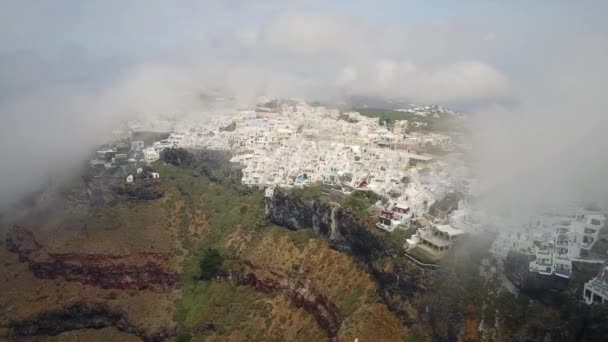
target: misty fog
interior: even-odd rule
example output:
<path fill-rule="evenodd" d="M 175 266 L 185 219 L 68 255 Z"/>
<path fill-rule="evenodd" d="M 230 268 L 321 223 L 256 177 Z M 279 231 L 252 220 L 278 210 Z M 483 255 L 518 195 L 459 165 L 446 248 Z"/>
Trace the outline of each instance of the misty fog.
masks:
<path fill-rule="evenodd" d="M 0 92 L 1 142 L 5 149 L 0 182 L 0 204 L 4 205 L 39 187 L 50 177 L 80 165 L 90 150 L 124 119 L 138 115 L 205 113 L 196 94 L 217 88 L 246 105 L 259 95 L 288 96 L 336 103 L 351 95 L 371 95 L 405 99 L 411 102 L 461 106 L 473 117 L 476 171 L 488 191 L 485 200 L 489 208 L 508 206 L 521 213 L 545 206 L 558 207 L 579 200 L 605 204 L 608 184 L 602 176 L 608 161 L 604 131 L 608 120 L 602 103 L 608 42 L 600 17 L 574 5 L 557 5 L 548 15 L 542 7 L 517 11 L 505 4 L 519 22 L 506 21 L 496 16 L 503 10 L 499 5 L 464 5 L 453 15 L 421 12 L 407 7 L 384 21 L 373 8 L 394 5 L 390 0 L 358 5 L 352 13 L 341 11 L 323 2 L 188 1 L 178 7 L 165 2 L 151 1 L 85 3 L 9 1 L 0 15 L 5 27 L 0 34 Z M 562 25 L 566 17 L 571 22 L 566 30 Z M 488 11 L 484 16 L 475 9 Z"/>

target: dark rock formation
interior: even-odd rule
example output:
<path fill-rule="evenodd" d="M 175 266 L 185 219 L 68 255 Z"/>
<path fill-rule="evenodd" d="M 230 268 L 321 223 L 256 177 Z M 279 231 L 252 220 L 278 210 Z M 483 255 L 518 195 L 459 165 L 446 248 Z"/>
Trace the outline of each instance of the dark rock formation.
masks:
<path fill-rule="evenodd" d="M 20 261 L 28 263 L 30 269 L 37 278 L 54 278 L 61 277 L 69 281 L 74 281 L 89 285 L 99 286 L 103 288 L 142 289 L 155 285 L 166 287 L 173 286 L 178 280 L 178 274 L 164 270 L 163 266 L 167 259 L 165 255 L 154 253 L 142 253 L 126 255 L 93 254 L 75 253 L 50 253 L 37 241 L 31 232 L 19 226 L 14 226 L 8 233 L 6 237 L 6 243 L 9 251 L 18 254 Z"/>
<path fill-rule="evenodd" d="M 383 250 L 381 242 L 376 238 L 364 223 L 359 222 L 355 216 L 347 210 L 322 201 L 307 201 L 275 188 L 274 196 L 266 199 L 265 205 L 267 217 L 272 223 L 286 227 L 293 230 L 312 228 L 316 235 L 327 238 L 333 248 L 350 254 L 366 261 L 372 260 L 379 256 Z"/>
<path fill-rule="evenodd" d="M 281 291 L 289 298 L 294 305 L 305 310 L 314 316 L 320 327 L 326 331 L 329 337 L 335 337 L 337 334 L 342 322 L 342 317 L 339 308 L 325 295 L 321 293 L 311 286 L 305 281 L 295 276 L 284 275 L 268 270 L 263 270 L 256 266 L 246 262 L 248 270 L 242 273 L 231 271 L 226 271 L 220 272 L 218 279 L 230 281 L 239 285 L 245 285 L 253 287 L 257 290 L 266 293 Z"/>
<path fill-rule="evenodd" d="M 126 315 L 122 312 L 99 303 L 89 303 L 79 302 L 67 306 L 61 309 L 45 312 L 25 320 L 10 322 L 11 333 L 16 340 L 20 337 L 24 336 L 55 335 L 66 331 L 90 328 L 97 329 L 113 326 L 124 332 L 134 334 L 140 337 L 145 341 L 164 341 L 176 334 L 175 329 L 164 329 L 150 333 L 130 324 L 126 319 Z"/>

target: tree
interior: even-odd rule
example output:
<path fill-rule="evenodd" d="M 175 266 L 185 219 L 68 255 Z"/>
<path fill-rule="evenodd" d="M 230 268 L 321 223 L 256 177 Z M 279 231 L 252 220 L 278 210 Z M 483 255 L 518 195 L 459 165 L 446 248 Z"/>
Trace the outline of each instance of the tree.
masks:
<path fill-rule="evenodd" d="M 193 164 L 194 158 L 192 153 L 187 150 L 183 148 L 169 148 L 171 149 L 166 149 L 162 151 L 161 156 L 162 160 L 167 163 L 176 166 L 189 166 Z"/>
<path fill-rule="evenodd" d="M 200 280 L 209 280 L 213 278 L 217 273 L 221 267 L 223 263 L 224 259 L 220 254 L 218 250 L 211 248 L 207 249 L 200 262 Z"/>

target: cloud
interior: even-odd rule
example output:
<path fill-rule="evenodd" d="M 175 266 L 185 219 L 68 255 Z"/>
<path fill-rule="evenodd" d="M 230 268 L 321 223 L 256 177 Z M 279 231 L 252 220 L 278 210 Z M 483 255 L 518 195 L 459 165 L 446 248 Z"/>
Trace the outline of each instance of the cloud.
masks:
<path fill-rule="evenodd" d="M 490 35 L 475 31 L 469 26 L 458 29 L 452 24 L 413 26 L 377 25 L 342 14 L 304 10 L 289 10 L 278 14 L 256 29 L 251 27 L 236 33 L 237 41 L 250 53 L 258 68 L 268 73 L 281 72 L 312 86 L 316 89 L 320 86 L 324 88 L 323 92 L 303 89 L 303 96 L 320 93 L 329 97 L 349 93 L 378 95 L 407 98 L 414 102 L 448 102 L 458 100 L 473 101 L 498 99 L 508 95 L 510 90 L 508 77 L 489 63 L 468 57 L 475 54 L 473 46 L 486 44 Z"/>
<path fill-rule="evenodd" d="M 182 6 L 156 1 L 84 3 L 75 6 L 60 2 L 42 6 L 24 1 L 10 3 L 0 15 L 7 28 L 0 33 L 0 113 L 3 119 L 0 141 L 4 146 L 12 146 L 17 140 L 23 146 L 6 153 L 2 168 L 5 179 L 0 182 L 0 200 L 13 197 L 45 181 L 48 173 L 80 162 L 118 121 L 130 115 L 201 112 L 195 94 L 208 89 L 221 89 L 245 103 L 260 95 L 290 96 L 324 100 L 352 94 L 364 94 L 406 98 L 413 102 L 491 101 L 513 94 L 512 80 L 484 52 L 497 35 L 486 33 L 495 31 L 468 23 L 467 19 L 445 22 L 375 21 L 363 14 L 334 9 L 322 2 L 289 2 L 267 1 L 254 4 L 239 0 L 227 2 L 213 0 L 205 2 L 188 1 Z"/>
<path fill-rule="evenodd" d="M 408 61 L 396 61 L 388 59 L 382 59 L 372 64 L 359 66 L 359 68 L 347 67 L 338 75 L 336 83 L 342 86 L 347 87 L 349 91 L 362 94 L 372 94 L 400 98 L 408 98 L 423 102 L 473 101 L 491 98 L 497 99 L 509 94 L 509 80 L 501 72 L 486 64 L 476 61 L 466 61 L 431 67 L 417 66 Z"/>
<path fill-rule="evenodd" d="M 572 40 L 563 39 L 554 43 L 546 43 L 539 47 L 548 58 L 537 61 L 527 76 L 518 82 L 516 92 L 518 104 L 509 108 L 494 107 L 479 111 L 476 115 L 473 140 L 477 149 L 477 172 L 487 191 L 482 202 L 490 211 L 498 208 L 511 210 L 513 216 L 524 220 L 538 211 L 553 208 L 563 211 L 578 205 L 597 204 L 604 208 L 608 207 L 608 185 L 604 173 L 608 167 L 606 130 L 608 119 L 605 109 L 603 90 L 608 71 L 605 67 L 605 61 L 608 56 L 608 40 L 604 37 L 578 37 Z"/>
<path fill-rule="evenodd" d="M 359 54 L 365 54 L 369 41 L 364 23 L 358 23 L 348 17 L 326 13 L 302 11 L 288 11 L 279 15 L 263 28 L 263 39 L 270 48 L 290 54 L 298 58 L 318 58 L 329 57 L 353 59 Z"/>

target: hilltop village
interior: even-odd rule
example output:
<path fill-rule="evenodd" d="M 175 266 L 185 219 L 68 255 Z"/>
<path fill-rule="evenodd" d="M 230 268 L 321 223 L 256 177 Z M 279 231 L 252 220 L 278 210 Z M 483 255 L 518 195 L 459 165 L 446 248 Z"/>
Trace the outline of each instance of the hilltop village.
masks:
<path fill-rule="evenodd" d="M 435 264 L 447 255 L 450 247 L 468 235 L 491 231 L 496 237 L 490 251 L 502 269 L 513 255 L 525 256 L 527 274 L 552 279 L 570 279 L 574 262 L 602 265 L 606 260 L 606 248 L 599 248 L 600 230 L 606 225 L 606 215 L 598 208 L 575 207 L 569 212 L 549 212 L 531 220 L 527 225 L 513 226 L 501 218 L 488 216 L 471 204 L 484 192 L 464 161 L 471 146 L 461 138 L 460 125 L 435 130 L 433 125 L 445 120 L 460 123 L 467 119 L 456 112 L 437 106 L 418 106 L 390 111 L 408 118 L 391 119 L 372 111 L 342 111 L 294 100 L 282 100 L 264 97 L 259 99 L 256 107 L 233 111 L 218 111 L 208 115 L 191 115 L 176 119 L 162 119 L 130 121 L 124 129 L 114 132 L 116 142 L 98 151 L 90 166 L 100 169 L 122 169 L 118 174 L 126 185 L 163 177 L 148 167 L 160 159 L 164 150 L 181 148 L 193 150 L 211 149 L 230 151 L 233 164 L 240 165 L 243 185 L 265 189 L 265 195 L 271 198 L 276 189 L 286 190 L 316 187 L 337 201 L 358 192 L 372 192 L 380 198 L 367 210 L 376 218 L 375 228 L 388 234 L 397 231 L 407 231 L 403 247 L 407 254 L 420 265 Z M 608 302 L 608 271 L 604 271 L 585 285 L 585 299 L 587 303 Z M 517 286 L 524 286 L 524 279 L 509 277 Z"/>

